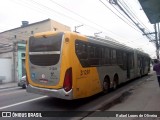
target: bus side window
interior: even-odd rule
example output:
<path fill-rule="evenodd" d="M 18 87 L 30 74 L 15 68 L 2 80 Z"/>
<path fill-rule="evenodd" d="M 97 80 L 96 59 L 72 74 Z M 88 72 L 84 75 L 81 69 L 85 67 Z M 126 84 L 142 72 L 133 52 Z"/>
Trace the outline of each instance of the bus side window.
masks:
<path fill-rule="evenodd" d="M 138 67 L 141 68 L 142 64 L 142 60 L 139 54 L 138 56 L 138 60 L 137 58 L 138 62 Z"/>
<path fill-rule="evenodd" d="M 100 55 L 101 53 L 101 58 L 104 58 L 105 54 L 104 53 L 104 48 L 102 46 L 101 51 Z"/>
<path fill-rule="evenodd" d="M 122 51 L 119 51 L 118 49 L 117 54 L 117 64 L 121 66 L 123 65 L 123 55 Z"/>
<path fill-rule="evenodd" d="M 93 45 L 89 44 L 91 45 L 88 45 L 88 51 L 89 53 L 88 52 L 89 58 L 94 58 L 94 49 Z"/>
<path fill-rule="evenodd" d="M 88 57 L 87 48 L 87 44 L 86 43 L 82 43 L 82 54 L 81 52 L 82 56 L 81 55 L 82 59 L 87 59 Z"/>
<path fill-rule="evenodd" d="M 98 59 L 99 57 L 99 46 L 96 46 L 95 49 L 95 58 Z"/>
<path fill-rule="evenodd" d="M 99 65 L 99 57 L 100 55 L 99 50 L 100 52 L 100 47 L 99 46 L 94 44 L 91 44 L 88 46 L 88 50 L 89 54 L 88 52 L 89 56 L 89 61 L 92 66 L 96 66 Z"/>
<path fill-rule="evenodd" d="M 130 60 L 129 65 L 132 70 L 134 66 L 134 57 L 132 52 L 129 57 L 129 62 Z"/>
<path fill-rule="evenodd" d="M 87 59 L 88 56 L 87 51 L 87 47 L 86 43 L 81 42 L 77 42 L 76 45 L 76 52 L 80 60 L 81 59 Z"/>
<path fill-rule="evenodd" d="M 75 46 L 75 50 L 78 55 L 80 53 L 79 42 L 76 41 Z"/>
<path fill-rule="evenodd" d="M 100 46 L 97 46 L 96 49 L 95 54 L 96 52 L 96 64 L 99 65 L 100 61 L 101 54 L 100 53 Z"/>
<path fill-rule="evenodd" d="M 80 62 L 83 67 L 89 67 L 90 65 L 89 66 L 88 55 L 88 48 L 87 50 L 88 44 L 82 41 L 76 41 L 75 46 L 76 51 L 75 49 L 78 58 Z"/>
<path fill-rule="evenodd" d="M 127 67 L 127 57 L 126 53 L 123 52 L 123 69 L 125 69 L 126 71 Z"/>
<path fill-rule="evenodd" d="M 100 65 L 104 65 L 105 63 L 105 57 L 104 59 L 105 56 L 104 51 L 104 47 L 102 46 L 100 47 L 99 56 L 99 63 Z"/>
<path fill-rule="evenodd" d="M 111 51 L 111 62 L 112 64 L 116 64 L 117 63 L 116 54 L 116 50 L 114 49 L 112 50 Z"/>
<path fill-rule="evenodd" d="M 93 59 L 92 60 L 92 64 L 96 66 L 99 65 L 99 46 L 98 45 L 94 45 L 94 55 L 95 55 Z"/>
<path fill-rule="evenodd" d="M 105 57 L 105 63 L 106 65 L 110 64 L 110 49 L 109 48 L 105 48 L 105 53 L 104 51 Z"/>

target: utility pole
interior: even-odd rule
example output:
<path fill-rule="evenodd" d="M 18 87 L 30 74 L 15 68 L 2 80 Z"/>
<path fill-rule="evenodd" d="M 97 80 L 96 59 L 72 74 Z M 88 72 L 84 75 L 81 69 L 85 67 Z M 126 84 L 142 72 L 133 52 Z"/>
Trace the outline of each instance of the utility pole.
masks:
<path fill-rule="evenodd" d="M 157 31 L 158 35 L 156 36 L 158 36 L 158 40 L 160 44 L 160 31 L 159 22 L 158 24 L 158 33 Z M 160 47 L 160 46 L 159 45 L 159 47 Z"/>
<path fill-rule="evenodd" d="M 127 10 L 125 10 L 123 5 L 118 3 L 120 3 L 120 1 L 116 0 L 109 0 L 108 2 L 111 4 L 117 5 L 122 12 L 131 20 L 134 24 L 143 34 L 144 35 L 151 41 L 149 42 L 154 42 L 156 47 L 156 51 L 157 59 L 159 59 L 159 49 L 160 45 L 159 47 L 160 41 L 160 34 L 158 37 L 157 32 L 157 27 L 155 23 L 154 26 L 155 32 L 147 33 L 146 33 L 144 28 L 140 27 L 140 26 L 139 22 L 134 20 L 132 16 L 129 14 Z M 147 36 L 151 34 L 155 34 L 155 40 L 154 40 L 149 36 Z M 159 32 L 159 24 L 158 26 L 158 34 Z"/>
<path fill-rule="evenodd" d="M 123 7 L 123 6 L 119 4 L 118 0 L 109 0 L 109 3 L 112 4 L 117 5 L 122 12 L 127 16 L 138 29 L 145 35 L 146 35 L 146 37 L 151 40 L 151 38 L 147 35 L 149 34 L 146 34 L 145 29 L 141 27 L 140 27 L 139 23 L 138 23 L 134 20 L 133 19 L 127 12 Z"/>
<path fill-rule="evenodd" d="M 155 34 L 155 38 L 156 50 L 157 59 L 159 59 L 159 46 L 157 34 L 157 29 L 156 24 L 154 24 Z"/>

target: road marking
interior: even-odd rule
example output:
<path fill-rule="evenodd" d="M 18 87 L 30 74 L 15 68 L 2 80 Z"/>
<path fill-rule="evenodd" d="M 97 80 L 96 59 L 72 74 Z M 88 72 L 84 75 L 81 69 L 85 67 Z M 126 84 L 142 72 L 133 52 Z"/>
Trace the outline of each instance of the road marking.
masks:
<path fill-rule="evenodd" d="M 19 105 L 30 102 L 34 101 L 48 97 L 49 96 L 44 96 L 40 97 L 28 100 L 21 102 L 9 105 L 1 107 L 0 106 L 0 110 L 8 108 Z"/>
<path fill-rule="evenodd" d="M 27 90 L 22 90 L 20 91 L 12 91 L 8 93 L 4 93 L 0 94 L 0 96 L 3 96 L 12 94 L 16 93 L 25 92 Z"/>
<path fill-rule="evenodd" d="M 13 87 L 15 88 L 10 88 L 4 89 L 6 88 L 3 89 L 2 87 L 2 91 L 0 88 L 0 92 L 3 91 L 12 90 L 13 89 L 22 88 L 20 87 Z"/>

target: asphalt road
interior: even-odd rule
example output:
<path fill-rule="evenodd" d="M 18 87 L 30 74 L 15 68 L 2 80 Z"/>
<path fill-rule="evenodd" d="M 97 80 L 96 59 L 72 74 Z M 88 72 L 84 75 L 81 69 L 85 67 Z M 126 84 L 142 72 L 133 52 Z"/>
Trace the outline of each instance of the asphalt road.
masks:
<path fill-rule="evenodd" d="M 151 77 L 151 75 L 141 78 L 137 79 L 122 86 L 116 90 L 104 95 L 104 94 L 101 93 L 91 97 L 83 99 L 69 101 L 67 100 L 63 100 L 55 98 L 40 95 L 29 93 L 27 93 L 25 89 L 19 88 L 18 87 L 10 89 L 0 90 L 0 111 L 36 111 L 50 111 L 54 112 L 54 110 L 57 115 L 59 113 L 56 111 L 60 111 L 60 116 L 52 118 L 38 118 L 38 120 L 42 120 L 57 119 L 55 120 L 64 119 L 83 119 L 84 116 L 87 116 L 88 113 L 84 111 L 86 111 L 105 110 L 110 108 L 115 105 L 113 104 L 118 104 L 117 101 L 119 98 L 128 96 L 130 94 L 123 94 L 125 93 L 130 90 L 131 90 L 133 86 L 137 86 L 138 84 L 142 84 L 145 80 Z M 71 117 L 63 117 L 64 114 L 69 111 L 82 111 L 76 113 Z M 14 118 L 0 118 L 2 120 L 21 120 L 23 119 L 28 120 L 28 118 L 21 118 L 18 117 Z M 29 118 L 32 119 L 36 119 L 34 118 Z M 117 102 L 112 102 L 115 101 Z"/>

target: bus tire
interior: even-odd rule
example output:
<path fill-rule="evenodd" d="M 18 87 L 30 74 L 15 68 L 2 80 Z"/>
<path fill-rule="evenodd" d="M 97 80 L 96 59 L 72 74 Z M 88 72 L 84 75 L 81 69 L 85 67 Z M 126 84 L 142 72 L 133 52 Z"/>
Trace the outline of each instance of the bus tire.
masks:
<path fill-rule="evenodd" d="M 113 88 L 114 90 L 118 88 L 119 78 L 117 74 L 115 74 L 113 82 Z"/>
<path fill-rule="evenodd" d="M 108 93 L 110 88 L 110 80 L 108 76 L 106 76 L 103 82 L 103 93 Z"/>

